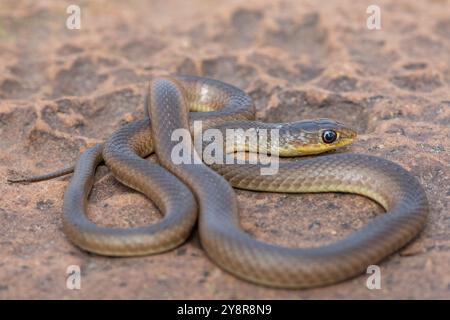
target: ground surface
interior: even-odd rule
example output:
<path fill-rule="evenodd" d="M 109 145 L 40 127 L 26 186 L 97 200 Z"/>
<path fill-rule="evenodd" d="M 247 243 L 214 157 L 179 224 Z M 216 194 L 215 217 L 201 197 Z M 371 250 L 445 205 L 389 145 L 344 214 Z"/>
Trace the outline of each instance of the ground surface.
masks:
<path fill-rule="evenodd" d="M 66 7 L 73 2 L 57 1 L 0 1 L 0 298 L 238 298 L 450 298 L 450 58 L 450 1 L 375 1 L 381 8 L 382 30 L 372 31 L 366 28 L 366 7 L 374 1 L 244 1 L 104 1 L 81 1 L 82 30 L 65 29 Z M 38 174 L 74 162 L 82 151 L 94 143 L 102 141 L 123 124 L 142 116 L 144 87 L 152 77 L 168 73 L 199 74 L 230 82 L 247 91 L 254 98 L 260 119 L 273 122 L 329 116 L 358 128 L 360 139 L 345 151 L 377 155 L 397 162 L 412 172 L 423 185 L 429 197 L 431 212 L 427 227 L 416 241 L 380 264 L 382 275 L 382 289 L 370 291 L 365 286 L 367 274 L 333 286 L 308 290 L 274 290 L 246 283 L 222 271 L 204 255 L 196 235 L 178 249 L 161 255 L 123 259 L 99 257 L 81 251 L 66 240 L 61 225 L 62 197 L 70 177 L 29 185 L 7 185 L 6 178 L 17 173 Z M 369 200 L 354 195 L 284 195 L 237 191 L 243 227 L 256 237 L 269 242 L 293 246 L 319 245 L 336 241 L 364 225 L 383 210 Z M 90 218 L 104 226 L 135 226 L 157 221 L 160 215 L 148 200 L 118 183 L 105 168 L 101 168 L 90 201 Z M 82 290 L 66 290 L 66 269 L 68 265 L 80 265 L 82 272 Z"/>

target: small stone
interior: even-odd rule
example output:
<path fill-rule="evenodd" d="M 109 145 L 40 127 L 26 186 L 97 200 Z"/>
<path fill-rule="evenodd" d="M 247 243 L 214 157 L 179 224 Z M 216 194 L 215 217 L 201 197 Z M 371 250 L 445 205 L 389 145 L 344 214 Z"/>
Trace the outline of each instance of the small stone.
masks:
<path fill-rule="evenodd" d="M 36 208 L 40 210 L 47 210 L 53 207 L 54 203 L 52 200 L 46 199 L 48 200 L 41 200 L 36 203 Z"/>
<path fill-rule="evenodd" d="M 315 221 L 309 225 L 308 229 L 310 230 L 314 230 L 320 228 L 321 224 L 319 221 Z"/>

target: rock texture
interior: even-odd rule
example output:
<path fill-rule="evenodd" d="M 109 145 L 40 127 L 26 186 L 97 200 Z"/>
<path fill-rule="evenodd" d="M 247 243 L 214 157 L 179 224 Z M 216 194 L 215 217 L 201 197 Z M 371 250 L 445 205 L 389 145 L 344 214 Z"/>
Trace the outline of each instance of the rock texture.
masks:
<path fill-rule="evenodd" d="M 366 27 L 368 1 L 199 1 L 80 1 L 82 30 L 68 30 L 65 26 L 67 1 L 16 1 L 0 2 L 0 298 L 50 298 L 65 299 L 100 298 L 276 298 L 302 299 L 307 298 L 450 298 L 450 17 L 450 3 L 446 1 L 376 1 L 381 9 L 382 29 L 370 31 Z M 5 178 L 22 173 L 33 174 L 47 172 L 73 162 L 89 146 L 104 139 L 122 125 L 143 115 L 143 96 L 146 83 L 155 76 L 169 73 L 196 74 L 215 78 L 240 86 L 254 98 L 260 119 L 273 122 L 318 117 L 331 117 L 356 127 L 360 133 L 359 140 L 345 151 L 378 155 L 403 165 L 419 179 L 429 196 L 431 212 L 426 230 L 413 243 L 381 263 L 382 290 L 367 290 L 366 274 L 333 286 L 308 290 L 278 290 L 252 285 L 224 272 L 206 258 L 196 235 L 178 249 L 164 254 L 135 258 L 106 258 L 82 252 L 65 239 L 61 224 L 62 199 L 69 177 L 29 185 L 7 184 Z M 376 204 L 362 197 L 337 194 L 315 195 L 286 195 L 237 191 L 243 225 L 249 233 L 268 242 L 291 246 L 323 245 L 346 236 L 383 212 Z M 158 221 L 161 215 L 147 199 L 117 182 L 105 167 L 101 167 L 90 200 L 90 219 L 107 226 L 134 226 Z M 79 264 L 82 271 L 81 290 L 66 290 L 66 267 Z"/>

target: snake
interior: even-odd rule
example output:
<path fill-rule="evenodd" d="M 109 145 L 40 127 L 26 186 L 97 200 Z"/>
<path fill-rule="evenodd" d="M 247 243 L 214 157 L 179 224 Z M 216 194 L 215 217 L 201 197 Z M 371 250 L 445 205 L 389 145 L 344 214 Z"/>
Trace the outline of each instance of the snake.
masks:
<path fill-rule="evenodd" d="M 327 152 L 351 144 L 357 136 L 355 130 L 339 122 L 329 119 L 305 120 L 287 123 L 263 123 L 255 120 L 255 107 L 251 98 L 241 89 L 221 81 L 203 77 L 178 75 L 157 78 L 150 83 L 146 97 L 146 117 L 131 122 L 118 129 L 102 144 L 95 145 L 83 152 L 75 165 L 44 175 L 10 181 L 40 181 L 74 172 L 73 176 L 64 194 L 63 215 L 63 230 L 71 241 L 84 250 L 106 256 L 132 256 L 153 254 L 174 249 L 186 241 L 197 224 L 201 244 L 209 258 L 221 268 L 242 279 L 264 286 L 286 288 L 306 288 L 329 285 L 354 277 L 366 271 L 368 266 L 378 263 L 404 246 L 416 237 L 425 226 L 429 210 L 426 193 L 416 177 L 394 162 L 371 155 Z M 369 198 L 383 207 L 386 212 L 377 216 L 366 225 L 345 238 L 330 244 L 302 248 L 281 246 L 260 241 L 246 232 L 240 224 L 238 205 L 233 187 L 264 192 L 299 193 L 324 193 L 333 192 L 357 194 Z M 150 198 L 164 216 L 155 224 L 129 228 L 115 228 L 99 226 L 87 218 L 88 196 L 93 185 L 96 167 L 104 161 L 116 179 Z M 262 163 L 210 163 L 190 161 L 174 162 L 174 148 L 190 150 L 193 156 L 201 158 L 205 142 L 200 141 L 201 149 L 197 146 L 195 122 L 202 124 L 201 133 L 210 128 L 224 134 L 231 129 L 235 132 L 234 149 L 225 151 L 232 154 L 258 152 L 248 138 L 238 135 L 252 128 L 259 134 L 265 130 L 278 130 L 278 150 L 270 158 L 277 156 L 287 161 L 279 161 L 276 174 L 262 175 Z M 174 139 L 174 132 L 181 129 L 186 135 Z M 156 153 L 157 161 L 143 159 L 152 153 Z M 302 155 L 299 162 L 283 158 Z"/>

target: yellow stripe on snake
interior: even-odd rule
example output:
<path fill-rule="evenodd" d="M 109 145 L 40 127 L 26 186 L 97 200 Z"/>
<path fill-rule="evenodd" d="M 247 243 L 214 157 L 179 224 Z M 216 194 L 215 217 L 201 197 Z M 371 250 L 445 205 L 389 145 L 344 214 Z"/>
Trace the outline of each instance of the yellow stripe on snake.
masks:
<path fill-rule="evenodd" d="M 278 173 L 271 175 L 261 175 L 261 164 L 214 164 L 209 167 L 202 163 L 173 163 L 171 152 L 180 141 L 173 141 L 172 133 L 178 129 L 192 130 L 193 121 L 202 120 L 203 129 L 216 128 L 222 132 L 234 128 L 279 129 L 279 155 L 284 157 L 320 153 L 351 144 L 357 134 L 352 129 L 329 119 L 308 120 L 282 124 L 257 123 L 252 100 L 240 89 L 219 81 L 200 77 L 178 76 L 153 80 L 147 96 L 148 118 L 137 120 L 121 128 L 102 145 L 95 145 L 83 153 L 76 165 L 73 177 L 65 193 L 63 215 L 64 232 L 73 243 L 87 251 L 109 256 L 130 256 L 152 254 L 172 249 L 183 243 L 191 233 L 197 219 L 201 243 L 208 256 L 219 266 L 238 277 L 264 285 L 289 288 L 303 288 L 334 283 L 363 273 L 369 265 L 377 263 L 411 241 L 425 225 L 428 212 L 428 204 L 425 192 L 415 177 L 397 164 L 374 156 L 355 154 L 339 154 L 305 158 L 300 161 L 284 161 L 279 163 Z M 303 193 L 341 192 L 363 195 L 379 203 L 388 212 L 377 217 L 361 229 L 346 238 L 325 246 L 308 248 L 289 248 L 268 244 L 251 237 L 240 227 L 237 203 L 232 187 L 259 191 Z M 144 194 L 152 200 L 164 216 L 157 224 L 135 228 L 109 228 L 96 225 L 86 217 L 87 198 L 92 186 L 96 167 L 103 160 L 119 181 Z M 71 172 L 73 168 L 69 167 L 47 175 L 22 179 L 22 181 L 35 181 L 47 179 Z M 142 158 L 155 152 L 160 164 L 152 163 Z M 195 150 L 192 139 L 181 141 L 187 149 Z M 246 144 L 237 151 L 253 152 Z"/>

